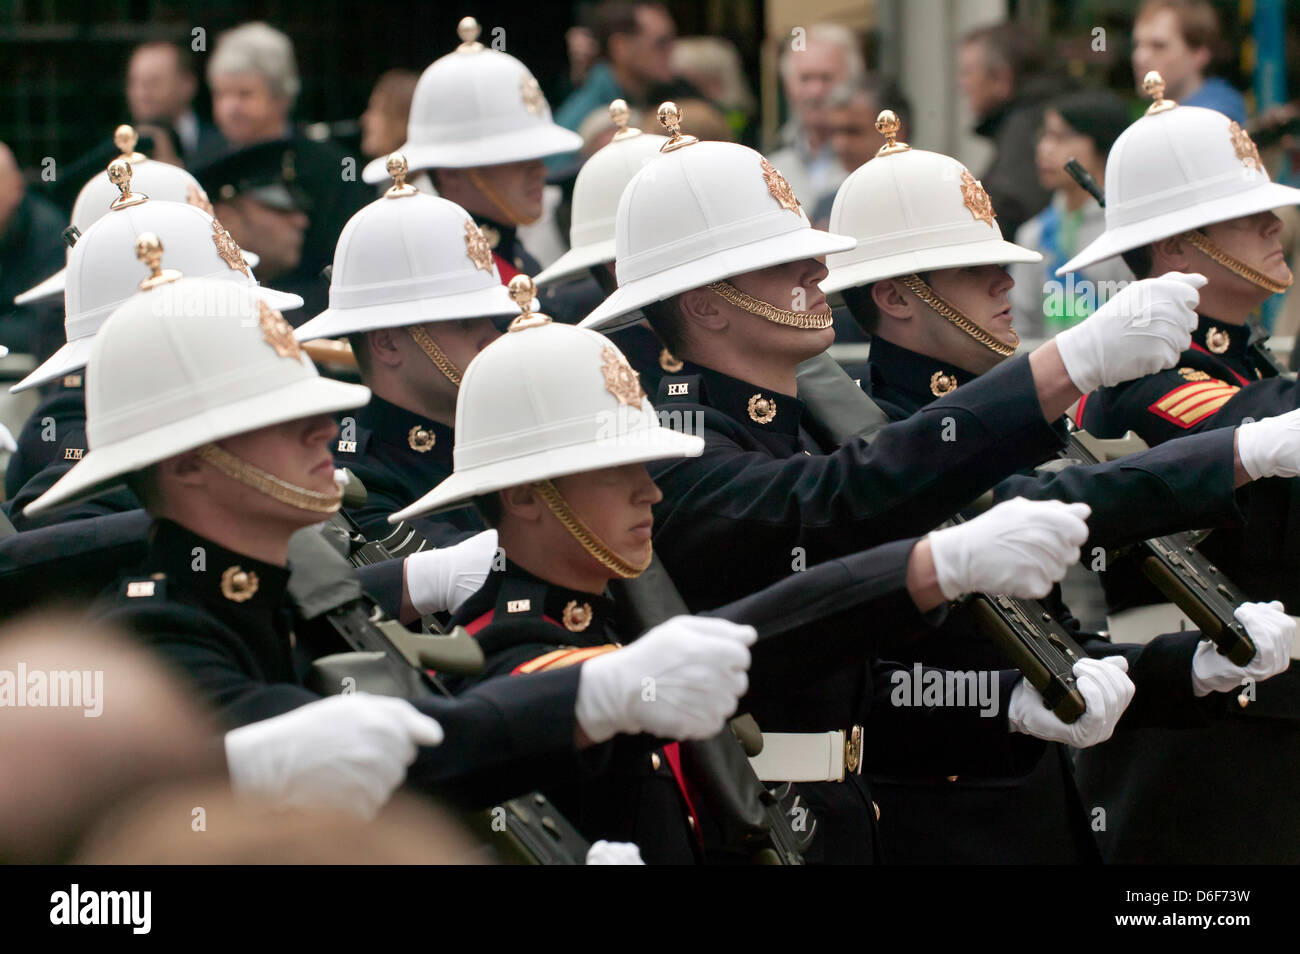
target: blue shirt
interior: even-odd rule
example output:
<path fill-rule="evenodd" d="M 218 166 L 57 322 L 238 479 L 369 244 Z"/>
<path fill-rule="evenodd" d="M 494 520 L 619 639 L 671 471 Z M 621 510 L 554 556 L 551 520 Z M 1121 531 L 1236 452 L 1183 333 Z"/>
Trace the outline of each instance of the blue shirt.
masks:
<path fill-rule="evenodd" d="M 1197 106 L 1216 110 L 1243 125 L 1247 119 L 1247 112 L 1244 98 L 1240 92 L 1221 78 L 1211 77 L 1205 80 L 1199 89 L 1181 101 L 1182 105 Z"/>

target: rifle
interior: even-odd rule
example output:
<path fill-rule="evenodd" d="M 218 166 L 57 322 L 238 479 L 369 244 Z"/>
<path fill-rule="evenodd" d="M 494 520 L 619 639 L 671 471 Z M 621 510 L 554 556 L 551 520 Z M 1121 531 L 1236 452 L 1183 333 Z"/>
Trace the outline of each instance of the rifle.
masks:
<path fill-rule="evenodd" d="M 1244 627 L 1234 616 L 1234 610 L 1248 599 L 1196 546 L 1205 536 L 1192 530 L 1142 541 L 1134 547 L 1141 570 L 1164 596 L 1179 607 L 1205 636 L 1214 642 L 1219 653 L 1238 665 L 1246 665 L 1255 654 L 1256 647 Z M 1069 443 L 1061 456 L 1086 464 L 1094 464 L 1147 448 L 1131 431 L 1119 439 L 1105 441 L 1071 425 Z"/>
<path fill-rule="evenodd" d="M 481 671 L 485 660 L 476 639 L 459 626 L 446 635 L 414 633 L 390 618 L 364 593 L 348 565 L 363 566 L 427 548 L 427 541 L 405 524 L 383 542 L 368 542 L 352 519 L 341 510 L 317 532 L 311 527 L 297 533 L 290 540 L 291 575 L 288 588 L 303 619 L 325 625 L 353 650 L 315 659 L 308 687 L 329 695 L 346 688 L 350 691 L 367 691 L 414 700 L 434 694 L 451 695 L 432 671 L 471 676 Z M 508 861 L 526 864 L 585 864 L 589 843 L 541 792 L 531 792 L 474 815 L 469 822 Z M 364 487 L 354 478 L 349 484 L 354 505 L 364 503 Z M 387 548 L 396 535 L 400 538 L 393 552 Z"/>
<path fill-rule="evenodd" d="M 722 849 L 748 857 L 756 864 L 802 865 L 804 852 L 813 839 L 816 822 L 809 818 L 802 833 L 795 833 L 790 818 L 798 807 L 798 799 L 788 781 L 771 791 L 757 777 L 747 758 L 761 750 L 761 738 L 751 717 L 741 716 L 728 728 L 710 739 L 678 743 L 686 773 L 697 786 L 703 801 L 722 829 Z M 637 630 L 643 632 L 673 617 L 691 613 L 656 556 L 646 571 L 636 578 L 611 582 L 610 588 L 618 602 L 629 608 Z M 724 610 L 709 615 L 727 616 Z M 749 739 L 749 749 L 742 739 Z"/>
<path fill-rule="evenodd" d="M 1045 704 L 1065 723 L 1074 723 L 1086 710 L 1086 704 L 1078 689 L 1072 666 L 1087 655 L 1070 633 L 1038 600 L 1016 598 L 1001 594 L 972 594 L 968 598 L 975 623 L 1042 696 Z M 856 435 L 870 442 L 889 420 L 882 410 L 826 353 L 801 364 L 797 374 L 799 395 L 816 422 L 817 437 L 835 446 Z"/>

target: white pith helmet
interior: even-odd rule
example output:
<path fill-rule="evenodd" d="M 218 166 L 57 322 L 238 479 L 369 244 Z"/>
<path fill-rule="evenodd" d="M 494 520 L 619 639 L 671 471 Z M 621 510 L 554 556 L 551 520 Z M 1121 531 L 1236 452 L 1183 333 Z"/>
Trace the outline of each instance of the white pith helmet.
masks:
<path fill-rule="evenodd" d="M 676 132 L 681 116 L 675 104 L 665 103 L 659 109 L 660 120 L 673 134 L 662 155 L 635 175 L 622 193 L 616 220 L 616 271 L 619 287 L 579 325 L 608 332 L 641 320 L 638 308 L 749 271 L 851 249 L 856 243 L 851 237 L 814 229 L 788 183 L 764 156 L 742 145 L 719 142 L 697 142 Z"/>
<path fill-rule="evenodd" d="M 1237 123 L 1214 109 L 1177 105 L 1163 98 L 1164 82 L 1153 71 L 1143 82 L 1155 100 L 1145 115 L 1128 127 L 1116 140 L 1107 157 L 1105 180 L 1105 232 L 1057 270 L 1058 277 L 1142 246 L 1211 224 L 1290 205 L 1300 205 L 1300 190 L 1272 182 L 1248 133 Z"/>
<path fill-rule="evenodd" d="M 481 29 L 474 19 L 466 16 L 457 27 L 462 43 L 455 51 L 435 61 L 421 75 L 412 98 L 406 142 L 400 148 L 413 170 L 436 168 L 466 168 L 525 161 L 581 149 L 582 137 L 552 122 L 551 111 L 536 79 L 521 61 L 503 52 L 485 47 L 476 40 Z M 365 182 L 376 185 L 386 179 L 386 159 L 380 157 L 367 164 L 362 173 Z"/>
<path fill-rule="evenodd" d="M 464 373 L 456 405 L 454 473 L 418 501 L 388 518 L 392 523 L 465 502 L 476 496 L 508 487 L 599 469 L 668 458 L 699 456 L 704 440 L 663 426 L 623 353 L 603 335 L 524 312 L 507 333 L 477 355 Z M 525 275 L 511 280 L 519 299 L 532 293 Z"/>
<path fill-rule="evenodd" d="M 83 459 L 23 512 L 33 515 L 107 487 L 133 471 L 224 438 L 316 414 L 335 412 L 364 405 L 371 395 L 367 388 L 320 377 L 312 361 L 301 351 L 286 320 L 256 295 L 256 289 L 214 279 L 182 278 L 132 297 L 111 315 L 93 341 L 86 377 L 86 430 L 89 449 Z"/>
<path fill-rule="evenodd" d="M 396 181 L 385 195 L 356 213 L 345 226 L 337 244 L 331 276 L 329 308 L 297 329 L 297 338 L 304 340 L 445 320 L 514 315 L 519 311 L 500 279 L 490 247 L 470 215 L 456 203 L 419 192 L 405 182 L 406 160 L 396 152 L 388 160 Z"/>
<path fill-rule="evenodd" d="M 658 158 L 661 146 L 668 141 L 664 136 L 646 133 L 627 126 L 629 111 L 625 100 L 615 100 L 610 107 L 611 116 L 619 128 L 612 141 L 596 152 L 583 164 L 574 184 L 570 233 L 570 249 L 534 278 L 539 286 L 583 273 L 592 266 L 614 262 L 616 255 L 615 227 L 619 202 L 623 191 L 636 173 L 648 163 Z"/>
<path fill-rule="evenodd" d="M 129 156 L 133 175 L 132 184 L 135 191 L 156 200 L 188 203 L 212 214 L 212 206 L 206 194 L 196 179 L 185 170 L 172 164 L 153 160 L 133 152 L 138 138 L 131 126 L 119 126 L 114 137 L 124 156 Z M 107 213 L 120 193 L 103 172 L 98 172 L 82 187 L 73 205 L 70 224 L 80 233 L 85 233 L 92 224 Z M 23 305 L 64 293 L 66 267 L 14 298 L 14 305 Z M 249 266 L 257 266 L 259 259 L 254 253 L 245 252 L 244 256 Z"/>
<path fill-rule="evenodd" d="M 94 337 L 110 313 L 140 290 L 140 283 L 150 277 L 150 267 L 137 256 L 136 241 L 143 233 L 154 233 L 162 243 L 167 267 L 189 278 L 213 278 L 249 288 L 275 309 L 284 310 L 302 307 L 300 296 L 259 286 L 234 239 L 215 219 L 195 206 L 182 203 L 149 200 L 130 191 L 133 184 L 129 171 L 122 186 L 125 203 L 91 225 L 72 248 L 66 272 L 65 307 L 66 344 L 10 390 L 16 392 L 52 381 L 86 365 Z"/>
<path fill-rule="evenodd" d="M 899 122 L 892 111 L 884 110 L 875 124 L 888 140 L 876 156 L 853 171 L 839 187 L 831 210 L 830 230 L 852 236 L 857 240 L 856 248 L 827 257 L 829 275 L 820 285 L 827 294 L 887 278 L 945 268 L 1042 261 L 1041 254 L 1004 240 L 990 200 L 981 183 L 957 159 L 894 142 Z"/>

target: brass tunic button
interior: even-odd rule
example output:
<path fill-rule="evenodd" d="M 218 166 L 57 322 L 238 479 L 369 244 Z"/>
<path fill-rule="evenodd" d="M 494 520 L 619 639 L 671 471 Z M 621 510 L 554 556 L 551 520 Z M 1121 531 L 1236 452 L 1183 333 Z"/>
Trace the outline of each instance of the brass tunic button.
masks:
<path fill-rule="evenodd" d="M 1229 348 L 1231 340 L 1229 334 L 1224 330 L 1215 326 L 1211 326 L 1206 333 L 1206 346 L 1209 351 L 1215 354 L 1225 354 Z"/>
<path fill-rule="evenodd" d="M 658 771 L 661 766 L 661 759 L 658 753 L 652 753 L 650 761 L 653 770 Z"/>
<path fill-rule="evenodd" d="M 957 775 L 951 775 L 947 777 L 947 782 L 956 782 L 960 776 Z"/>
<path fill-rule="evenodd" d="M 660 353 L 658 360 L 661 368 L 670 374 L 674 374 L 682 370 L 683 366 L 683 362 L 675 357 L 667 348 L 663 348 Z"/>
<path fill-rule="evenodd" d="M 430 430 L 417 424 L 409 430 L 408 437 L 409 446 L 416 452 L 425 453 L 432 449 L 436 441 L 436 435 Z"/>
<path fill-rule="evenodd" d="M 937 397 L 941 397 L 956 389 L 958 385 L 955 377 L 943 371 L 937 371 L 930 377 L 930 389 L 933 395 Z"/>
<path fill-rule="evenodd" d="M 775 418 L 777 411 L 775 400 L 756 393 L 749 399 L 747 407 L 748 414 L 753 422 L 764 424 L 769 423 Z"/>
<path fill-rule="evenodd" d="M 571 632 L 581 632 L 588 628 L 592 620 L 593 614 L 590 605 L 586 603 L 579 604 L 576 600 L 571 600 L 563 607 L 562 620 L 564 627 Z"/>
<path fill-rule="evenodd" d="M 258 575 L 252 571 L 244 571 L 239 565 L 234 565 L 223 571 L 220 583 L 220 588 L 224 597 L 234 602 L 241 603 L 251 599 L 257 592 L 259 585 Z"/>

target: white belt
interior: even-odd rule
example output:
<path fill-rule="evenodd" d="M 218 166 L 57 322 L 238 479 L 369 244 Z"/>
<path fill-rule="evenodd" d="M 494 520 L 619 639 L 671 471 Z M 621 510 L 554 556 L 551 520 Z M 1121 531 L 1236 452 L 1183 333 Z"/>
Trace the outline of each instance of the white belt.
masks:
<path fill-rule="evenodd" d="M 842 730 L 818 733 L 763 733 L 763 750 L 749 760 L 759 779 L 765 782 L 806 782 L 843 781 L 846 771 L 860 775 L 862 744 L 862 727 L 855 724 L 849 732 Z"/>

